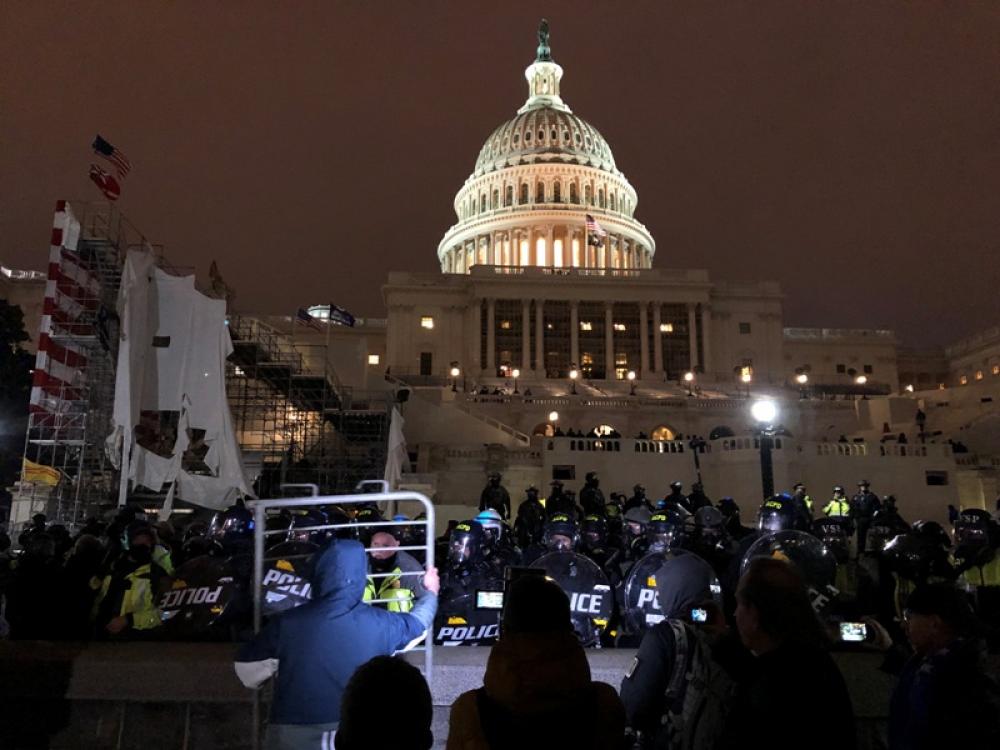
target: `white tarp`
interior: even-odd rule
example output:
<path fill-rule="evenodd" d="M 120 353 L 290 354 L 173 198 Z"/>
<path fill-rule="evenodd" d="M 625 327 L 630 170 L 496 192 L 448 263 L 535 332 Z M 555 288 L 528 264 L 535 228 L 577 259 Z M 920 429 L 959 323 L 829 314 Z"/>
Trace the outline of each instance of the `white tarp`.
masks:
<path fill-rule="evenodd" d="M 404 420 L 397 406 L 393 406 L 388 439 L 388 448 L 384 479 L 388 483 L 390 491 L 396 489 L 401 479 L 404 466 L 408 466 L 409 460 L 403 429 Z"/>
<path fill-rule="evenodd" d="M 208 298 L 195 289 L 193 276 L 174 277 L 157 268 L 151 250 L 130 250 L 125 264 L 119 301 L 121 323 L 114 412 L 115 433 L 108 439 L 112 454 L 124 455 L 128 479 L 159 492 L 169 482 L 173 483 L 167 506 L 175 496 L 206 507 L 225 508 L 237 494 L 252 494 L 241 460 L 225 390 L 225 361 L 233 349 L 225 320 L 225 301 Z M 176 414 L 176 426 L 167 418 L 159 417 Z M 197 457 L 184 453 L 198 448 Z"/>

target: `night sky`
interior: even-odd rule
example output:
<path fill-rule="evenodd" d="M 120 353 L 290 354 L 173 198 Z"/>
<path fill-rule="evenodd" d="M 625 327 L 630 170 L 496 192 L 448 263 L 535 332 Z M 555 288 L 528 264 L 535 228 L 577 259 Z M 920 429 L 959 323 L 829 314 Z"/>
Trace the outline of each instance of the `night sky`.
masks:
<path fill-rule="evenodd" d="M 437 271 L 436 245 L 455 218 L 451 205 L 487 136 L 522 104 L 528 93 L 522 69 L 533 60 L 539 17 L 550 18 L 554 59 L 566 69 L 561 91 L 568 105 L 602 132 L 639 197 L 636 214 L 658 241 L 654 267 L 703 267 L 720 279 L 777 279 L 786 293 L 786 325 L 895 328 L 906 344 L 935 344 L 1000 323 L 1000 2 L 921 2 L 505 2 L 501 11 L 479 2 L 63 2 L 16 0 L 0 4 L 0 260 L 11 267 L 44 269 L 52 210 L 56 198 L 100 198 L 87 176 L 96 131 L 129 154 L 134 169 L 124 183 L 120 208 L 180 266 L 194 267 L 203 278 L 215 258 L 244 311 L 290 313 L 301 305 L 333 301 L 360 315 L 383 315 L 380 287 L 389 270 Z"/>

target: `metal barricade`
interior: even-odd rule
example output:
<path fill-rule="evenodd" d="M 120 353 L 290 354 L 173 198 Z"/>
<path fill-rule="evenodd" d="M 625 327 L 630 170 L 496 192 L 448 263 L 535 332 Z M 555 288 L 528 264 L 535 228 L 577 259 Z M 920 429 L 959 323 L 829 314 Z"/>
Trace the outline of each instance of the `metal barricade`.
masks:
<path fill-rule="evenodd" d="M 400 502 L 416 502 L 422 505 L 425 515 L 422 520 L 335 523 L 295 528 L 297 532 L 332 531 L 347 529 L 411 526 L 425 527 L 424 544 L 392 547 L 395 552 L 421 550 L 425 553 L 425 570 L 434 566 L 435 511 L 431 502 L 425 495 L 409 491 L 319 496 L 313 486 L 299 485 L 297 487 L 313 489 L 313 495 L 303 497 L 257 500 L 246 503 L 254 515 L 254 575 L 253 579 L 254 631 L 259 633 L 263 617 L 263 586 L 265 562 L 267 558 L 265 541 L 267 537 L 288 533 L 285 529 L 267 530 L 267 511 L 273 509 L 310 508 L 320 506 L 347 506 L 372 503 L 395 507 Z M 413 651 L 424 651 L 424 676 L 430 683 L 433 667 L 433 626 L 425 634 L 423 645 L 412 647 Z M 423 571 L 405 572 L 370 573 L 368 578 L 379 578 L 423 575 Z M 367 602 L 373 604 L 400 601 L 397 599 L 374 599 Z M 384 548 L 366 547 L 365 553 Z"/>

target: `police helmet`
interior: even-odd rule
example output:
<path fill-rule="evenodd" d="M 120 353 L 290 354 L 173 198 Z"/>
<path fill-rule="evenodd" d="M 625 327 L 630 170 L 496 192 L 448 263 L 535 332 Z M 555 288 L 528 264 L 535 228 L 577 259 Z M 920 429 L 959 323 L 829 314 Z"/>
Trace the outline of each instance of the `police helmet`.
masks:
<path fill-rule="evenodd" d="M 604 516 L 596 515 L 589 515 L 584 518 L 582 526 L 582 541 L 585 547 L 592 549 L 598 548 L 605 544 L 608 536 L 608 523 Z"/>
<path fill-rule="evenodd" d="M 307 542 L 317 545 L 322 545 L 330 537 L 327 529 L 316 529 L 312 527 L 323 526 L 329 523 L 326 513 L 317 507 L 293 510 L 287 536 L 287 541 L 302 542 Z"/>
<path fill-rule="evenodd" d="M 554 513 L 549 518 L 544 527 L 543 538 L 543 543 L 546 548 L 552 551 L 574 551 L 579 540 L 579 532 L 576 522 L 564 513 Z"/>
<path fill-rule="evenodd" d="M 489 474 L 488 479 L 491 482 L 499 483 L 502 478 L 501 474 L 498 472 L 493 472 Z"/>
<path fill-rule="evenodd" d="M 207 536 L 209 527 L 205 522 L 197 521 L 188 525 L 185 529 L 182 538 L 183 543 L 196 538 L 203 538 Z"/>
<path fill-rule="evenodd" d="M 726 496 L 720 499 L 717 504 L 717 507 L 723 515 L 724 517 L 729 518 L 738 515 L 740 511 L 739 507 L 734 498 Z"/>
<path fill-rule="evenodd" d="M 468 566 L 475 562 L 484 545 L 484 530 L 477 520 L 469 520 L 458 523 L 452 530 L 449 539 L 448 560 L 451 565 L 457 567 L 463 567 Z"/>
<path fill-rule="evenodd" d="M 605 516 L 609 521 L 616 520 L 620 523 L 621 522 L 622 514 L 620 506 L 616 503 L 612 502 L 608 502 L 604 508 Z"/>
<path fill-rule="evenodd" d="M 326 515 L 330 524 L 345 526 L 345 528 L 329 529 L 329 533 L 336 538 L 345 539 L 353 537 L 353 529 L 346 528 L 346 525 L 351 523 L 351 519 L 347 512 L 339 505 L 326 507 Z"/>
<path fill-rule="evenodd" d="M 935 521 L 929 521 L 917 520 L 913 526 L 913 531 L 923 540 L 928 544 L 946 549 L 951 548 L 951 538 L 941 525 Z"/>
<path fill-rule="evenodd" d="M 384 521 L 384 517 L 378 508 L 373 506 L 365 506 L 358 509 L 354 517 L 353 522 L 358 525 L 357 532 L 357 537 L 366 547 L 370 546 L 371 538 L 376 531 L 384 527 L 374 526 L 369 526 L 366 524 L 378 523 Z"/>
<path fill-rule="evenodd" d="M 532 485 L 526 488 L 525 492 L 527 499 L 533 500 L 537 500 L 539 495 L 539 490 Z"/>
<path fill-rule="evenodd" d="M 800 489 L 805 489 L 805 485 L 801 482 L 798 482 L 793 485 L 793 491 L 797 491 Z"/>
<path fill-rule="evenodd" d="M 758 530 L 773 532 L 791 530 L 810 531 L 810 521 L 800 511 L 793 499 L 786 492 L 772 496 L 761 505 L 758 514 Z"/>
<path fill-rule="evenodd" d="M 500 514 L 494 508 L 487 508 L 478 514 L 475 519 L 482 526 L 486 539 L 493 545 L 501 539 L 503 531 L 503 523 Z"/>
<path fill-rule="evenodd" d="M 834 486 L 832 490 L 834 494 L 844 494 L 845 490 L 843 486 L 837 485 L 835 486 Z"/>
<path fill-rule="evenodd" d="M 711 506 L 704 506 L 696 511 L 693 518 L 693 523 L 696 531 L 701 538 L 713 542 L 719 542 L 725 535 L 725 518 L 719 509 Z"/>
<path fill-rule="evenodd" d="M 646 535 L 650 545 L 650 552 L 662 552 L 680 543 L 685 518 L 678 513 L 670 511 L 659 511 L 651 515 L 646 531 Z"/>
<path fill-rule="evenodd" d="M 930 558 L 928 544 L 913 531 L 898 535 L 887 543 L 883 551 L 883 558 L 890 569 L 898 575 L 911 581 L 917 581 L 926 576 L 930 566 Z"/>
<path fill-rule="evenodd" d="M 651 517 L 649 509 L 642 505 L 629 509 L 624 515 L 624 519 L 625 529 L 630 537 L 638 537 L 643 535 Z"/>
<path fill-rule="evenodd" d="M 220 544 L 205 536 L 193 536 L 185 540 L 181 548 L 181 558 L 186 561 L 206 555 L 215 554 L 221 550 Z"/>
<path fill-rule="evenodd" d="M 679 481 L 671 482 L 669 486 L 672 491 L 677 490 L 675 491 L 679 491 L 683 488 L 683 483 Z"/>
<path fill-rule="evenodd" d="M 633 492 L 637 495 L 645 493 L 645 487 L 640 484 L 636 484 L 633 488 Z"/>
<path fill-rule="evenodd" d="M 236 504 L 214 515 L 208 528 L 207 535 L 224 546 L 236 544 L 247 543 L 252 539 L 255 525 L 253 513 L 241 504 Z"/>
<path fill-rule="evenodd" d="M 860 480 L 858 483 L 858 487 L 861 487 L 866 488 L 870 487 L 870 482 L 867 480 Z"/>

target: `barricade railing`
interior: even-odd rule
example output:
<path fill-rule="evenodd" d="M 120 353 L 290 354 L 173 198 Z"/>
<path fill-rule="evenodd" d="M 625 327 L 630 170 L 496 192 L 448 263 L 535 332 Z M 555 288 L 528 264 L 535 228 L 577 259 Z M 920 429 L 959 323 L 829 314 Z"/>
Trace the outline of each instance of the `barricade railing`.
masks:
<path fill-rule="evenodd" d="M 314 493 L 305 497 L 265 499 L 248 502 L 247 506 L 254 514 L 254 543 L 253 612 L 255 633 L 260 631 L 263 618 L 264 575 L 265 561 L 282 559 L 305 558 L 317 553 L 294 555 L 283 554 L 269 558 L 267 554 L 267 537 L 275 538 L 290 533 L 287 528 L 267 529 L 268 510 L 317 508 L 321 506 L 338 506 L 346 510 L 351 506 L 374 503 L 394 508 L 401 501 L 421 503 L 425 515 L 424 519 L 403 521 L 388 520 L 365 522 L 332 523 L 294 527 L 295 534 L 328 531 L 334 534 L 343 529 L 356 530 L 365 528 L 378 530 L 385 527 L 422 526 L 425 530 L 423 544 L 393 546 L 393 552 L 422 551 L 425 556 L 424 568 L 420 570 L 368 574 L 369 579 L 424 575 L 425 571 L 434 567 L 435 512 L 431 501 L 423 494 L 407 491 L 321 496 Z M 431 681 L 433 666 L 433 626 L 426 631 L 423 644 L 409 649 L 415 651 L 424 651 L 424 667 L 426 679 Z M 367 599 L 367 604 L 399 603 L 400 599 Z M 385 547 L 366 547 L 365 552 L 385 550 Z"/>

